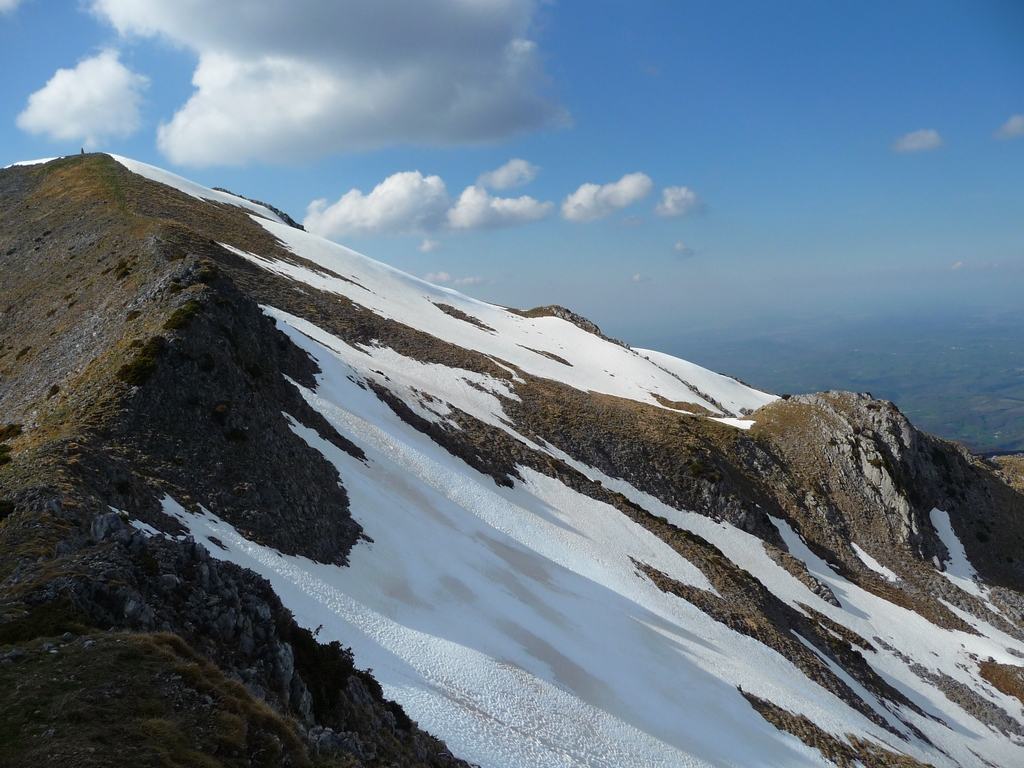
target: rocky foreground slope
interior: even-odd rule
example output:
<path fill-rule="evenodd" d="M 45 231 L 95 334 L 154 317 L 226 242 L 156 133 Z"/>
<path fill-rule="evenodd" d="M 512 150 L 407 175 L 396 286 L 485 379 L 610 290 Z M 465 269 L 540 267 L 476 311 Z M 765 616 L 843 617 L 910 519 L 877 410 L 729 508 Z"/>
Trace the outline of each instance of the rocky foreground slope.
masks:
<path fill-rule="evenodd" d="M 915 429 L 891 403 L 841 391 L 780 399 L 666 355 L 627 347 L 562 307 L 504 310 L 428 284 L 301 231 L 269 208 L 119 157 L 88 155 L 0 170 L 0 753 L 8 765 L 466 765 L 449 751 L 481 765 L 1013 765 L 1024 762 L 1024 471 L 1015 458 L 985 460 Z"/>

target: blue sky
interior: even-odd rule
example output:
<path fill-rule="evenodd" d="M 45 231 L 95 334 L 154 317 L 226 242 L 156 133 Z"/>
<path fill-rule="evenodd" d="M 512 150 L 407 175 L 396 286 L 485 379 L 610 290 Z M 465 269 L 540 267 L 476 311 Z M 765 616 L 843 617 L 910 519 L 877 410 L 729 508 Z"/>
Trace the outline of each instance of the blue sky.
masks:
<path fill-rule="evenodd" d="M 522 307 L 555 302 L 569 306 L 630 341 L 669 337 L 674 329 L 760 328 L 885 315 L 1018 307 L 1024 297 L 1024 35 L 1024 7 L 1018 2 L 532 2 L 528 0 L 394 0 L 331 2 L 320 0 L 0 0 L 0 164 L 92 148 L 124 154 L 274 204 L 303 220 L 312 201 L 324 200 L 306 226 L 416 275 L 429 276 L 485 300 Z M 479 178 L 515 159 L 526 160 L 496 180 Z"/>

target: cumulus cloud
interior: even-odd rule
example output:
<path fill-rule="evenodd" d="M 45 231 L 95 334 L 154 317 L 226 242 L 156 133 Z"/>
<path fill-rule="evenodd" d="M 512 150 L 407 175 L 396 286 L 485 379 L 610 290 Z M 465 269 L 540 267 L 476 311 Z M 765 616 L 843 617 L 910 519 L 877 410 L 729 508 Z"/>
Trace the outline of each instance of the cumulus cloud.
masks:
<path fill-rule="evenodd" d="M 428 282 L 441 284 L 449 282 L 452 280 L 451 275 L 445 271 L 435 272 L 431 272 L 424 276 L 424 280 Z"/>
<path fill-rule="evenodd" d="M 662 217 L 678 218 L 685 216 L 700 205 L 700 200 L 694 192 L 686 187 L 673 186 L 663 189 L 662 200 L 655 206 L 655 212 Z"/>
<path fill-rule="evenodd" d="M 1020 115 L 1015 115 L 1009 118 L 994 134 L 995 138 L 1002 139 L 1009 139 L 1019 137 L 1024 135 L 1024 114 Z"/>
<path fill-rule="evenodd" d="M 508 198 L 495 197 L 479 186 L 467 186 L 453 206 L 444 182 L 438 175 L 425 176 L 419 171 L 395 173 L 379 184 L 368 194 L 353 188 L 332 205 L 325 199 L 316 200 L 309 204 L 303 224 L 312 233 L 331 238 L 362 234 L 401 234 L 433 232 L 443 228 L 456 229 L 481 229 L 513 226 L 544 219 L 555 205 L 550 202 L 541 202 L 530 197 Z M 441 243 L 426 237 L 418 248 L 425 253 L 436 250 Z"/>
<path fill-rule="evenodd" d="M 481 174 L 477 181 L 477 186 L 498 190 L 508 189 L 523 186 L 535 178 L 541 168 L 522 159 L 517 158 L 510 161 L 496 170 Z"/>
<path fill-rule="evenodd" d="M 12 11 L 18 6 L 21 0 L 0 0 L 0 13 L 4 13 Z"/>
<path fill-rule="evenodd" d="M 938 149 L 944 145 L 944 143 L 938 132 L 933 129 L 921 129 L 907 134 L 897 139 L 893 145 L 893 151 L 901 153 L 927 151 Z"/>
<path fill-rule="evenodd" d="M 625 175 L 617 182 L 601 185 L 589 183 L 582 185 L 562 202 L 561 212 L 564 219 L 579 222 L 588 222 L 600 219 L 626 207 L 648 195 L 653 187 L 652 180 L 645 174 L 639 172 Z"/>
<path fill-rule="evenodd" d="M 310 159 L 331 152 L 367 149 L 399 143 L 443 145 L 501 139 L 550 124 L 567 123 L 567 113 L 546 95 L 547 81 L 536 44 L 527 37 L 538 4 L 536 0 L 430 0 L 348 0 L 344 3 L 302 0 L 90 0 L 93 12 L 113 25 L 123 35 L 156 38 L 193 50 L 198 56 L 193 95 L 158 133 L 159 148 L 174 162 L 194 165 L 243 164 L 250 161 L 285 162 Z"/>
<path fill-rule="evenodd" d="M 450 200 L 443 180 L 435 175 L 425 177 L 418 171 L 395 173 L 379 184 L 367 195 L 354 188 L 330 206 L 325 198 L 310 203 L 303 224 L 308 231 L 326 237 L 335 237 L 354 234 L 406 233 L 436 229 L 444 219 Z"/>
<path fill-rule="evenodd" d="M 21 129 L 34 134 L 48 134 L 50 138 L 60 140 L 84 140 L 86 146 L 95 147 L 104 136 L 127 137 L 138 129 L 141 122 L 139 107 L 142 98 L 141 93 L 148 85 L 148 78 L 134 73 L 121 63 L 117 51 L 105 50 L 96 56 L 82 60 L 74 69 L 59 69 L 44 87 L 30 96 L 26 108 L 17 117 L 16 124 Z"/>
<path fill-rule="evenodd" d="M 447 213 L 447 225 L 454 229 L 474 229 L 506 227 L 540 220 L 546 217 L 554 206 L 552 202 L 541 202 L 529 196 L 522 196 L 518 198 L 501 198 L 490 195 L 482 186 L 470 186 L 465 189 L 454 206 Z"/>

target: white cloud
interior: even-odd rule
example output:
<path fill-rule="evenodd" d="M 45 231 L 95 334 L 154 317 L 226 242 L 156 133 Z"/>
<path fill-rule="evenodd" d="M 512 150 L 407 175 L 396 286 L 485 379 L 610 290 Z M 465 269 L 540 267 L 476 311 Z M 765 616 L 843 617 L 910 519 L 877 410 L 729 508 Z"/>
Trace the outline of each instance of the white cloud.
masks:
<path fill-rule="evenodd" d="M 454 206 L 447 212 L 447 225 L 454 229 L 473 229 L 507 227 L 540 220 L 546 217 L 554 206 L 552 202 L 540 202 L 528 196 L 516 198 L 501 198 L 492 196 L 481 186 L 470 186 L 465 189 Z"/>
<path fill-rule="evenodd" d="M 308 231 L 326 237 L 334 237 L 352 234 L 398 233 L 435 230 L 443 220 L 450 202 L 444 182 L 436 175 L 424 177 L 419 171 L 395 173 L 379 184 L 367 195 L 356 189 L 352 189 L 331 206 L 326 199 L 317 200 L 309 204 L 303 224 Z"/>
<path fill-rule="evenodd" d="M 655 211 L 659 216 L 677 218 L 685 216 L 692 210 L 700 205 L 700 200 L 693 191 L 685 187 L 674 186 L 663 189 L 662 201 L 656 205 Z"/>
<path fill-rule="evenodd" d="M 1009 139 L 1024 136 L 1024 114 L 1020 115 L 1015 115 L 1009 118 L 994 134 L 995 138 L 1002 139 Z"/>
<path fill-rule="evenodd" d="M 30 96 L 26 107 L 16 119 L 17 127 L 34 134 L 44 133 L 57 140 L 84 140 L 86 146 L 95 147 L 104 136 L 127 137 L 139 127 L 141 121 L 139 111 L 141 92 L 148 84 L 148 78 L 132 72 L 120 62 L 118 51 L 106 50 L 96 56 L 82 60 L 74 69 L 59 69 L 44 87 Z"/>
<path fill-rule="evenodd" d="M 960 269 L 964 266 L 962 261 L 959 261 L 952 265 L 951 270 L 955 271 Z"/>
<path fill-rule="evenodd" d="M 696 254 L 695 250 L 681 241 L 677 241 L 674 245 L 674 250 L 678 253 L 680 257 L 690 257 Z"/>
<path fill-rule="evenodd" d="M 522 159 L 513 159 L 496 170 L 481 174 L 477 181 L 477 186 L 499 190 L 509 189 L 525 185 L 535 178 L 541 168 Z"/>
<path fill-rule="evenodd" d="M 907 134 L 897 139 L 893 145 L 893 151 L 903 153 L 935 150 L 943 146 L 944 142 L 936 130 L 932 129 L 921 129 Z"/>
<path fill-rule="evenodd" d="M 454 285 L 465 286 L 469 286 L 478 284 L 484 281 L 482 277 L 467 277 L 454 280 Z"/>
<path fill-rule="evenodd" d="M 527 38 L 538 5 L 537 0 L 433 0 L 348 0 L 343 3 L 305 0 L 90 0 L 93 12 L 113 25 L 122 35 L 158 38 L 198 53 L 198 65 L 193 76 L 194 94 L 159 132 L 159 147 L 173 162 L 197 165 L 242 164 L 252 160 L 276 163 L 310 159 L 327 153 L 373 148 L 399 143 L 444 145 L 498 140 L 549 124 L 568 123 L 567 112 L 546 96 L 547 80 L 536 44 Z"/>
<path fill-rule="evenodd" d="M 638 273 L 638 274 L 633 275 L 632 280 L 635 282 L 641 282 L 643 278 L 642 279 L 642 275 Z"/>
<path fill-rule="evenodd" d="M 325 199 L 316 200 L 309 204 L 303 224 L 311 233 L 333 238 L 356 234 L 400 234 L 433 232 L 444 227 L 455 229 L 481 229 L 513 226 L 543 219 L 549 214 L 554 204 L 550 202 L 541 202 L 527 196 L 516 198 L 496 198 L 479 186 L 467 187 L 453 206 L 444 182 L 438 175 L 424 176 L 418 171 L 395 173 L 379 184 L 368 194 L 353 188 L 332 205 Z M 426 237 L 418 248 L 425 253 L 436 250 L 441 243 Z"/>
<path fill-rule="evenodd" d="M 451 275 L 446 272 L 442 271 L 435 273 L 429 273 L 423 277 L 427 282 L 436 283 L 446 283 L 452 281 Z"/>
<path fill-rule="evenodd" d="M 563 218 L 578 222 L 590 222 L 604 217 L 624 208 L 649 194 L 654 186 L 651 179 L 643 172 L 624 175 L 619 181 L 601 186 L 588 183 L 581 186 L 563 201 L 561 210 Z"/>
<path fill-rule="evenodd" d="M 4 13 L 13 11 L 16 7 L 20 4 L 21 0 L 0 0 L 0 13 Z"/>

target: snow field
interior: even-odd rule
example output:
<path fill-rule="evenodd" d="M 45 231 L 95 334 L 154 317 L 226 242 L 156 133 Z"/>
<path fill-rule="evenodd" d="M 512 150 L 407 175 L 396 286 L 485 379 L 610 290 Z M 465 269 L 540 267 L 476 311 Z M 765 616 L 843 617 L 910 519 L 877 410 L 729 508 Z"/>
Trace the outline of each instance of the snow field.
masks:
<path fill-rule="evenodd" d="M 722 550 L 729 560 L 751 573 L 779 598 L 800 610 L 798 603 L 806 604 L 876 645 L 876 652 L 861 653 L 878 674 L 926 712 L 953 725 L 951 729 L 906 709 L 898 709 L 899 717 L 917 727 L 943 751 L 963 766 L 977 764 L 979 755 L 998 765 L 1016 765 L 1024 756 L 1021 745 L 983 725 L 911 671 L 906 662 L 876 644 L 873 638 L 879 637 L 931 671 L 943 672 L 1024 720 L 1020 702 L 990 687 L 977 675 L 977 661 L 992 657 L 996 662 L 1021 666 L 1020 658 L 1007 649 L 1024 654 L 1024 644 L 950 604 L 946 606 L 980 632 L 979 636 L 941 629 L 918 614 L 895 605 L 842 578 L 826 562 L 815 556 L 784 520 L 772 518 L 794 556 L 803 561 L 812 575 L 828 585 L 842 604 L 842 609 L 827 603 L 768 557 L 760 540 L 732 526 L 692 512 L 679 511 L 621 481 L 549 448 L 551 453 L 611 490 L 618 491 L 653 514 L 664 516 L 674 525 L 698 534 Z M 843 704 L 840 709 L 811 707 L 805 702 L 781 699 L 778 693 L 762 696 L 794 712 L 803 714 L 833 735 L 847 732 L 862 735 L 854 726 L 859 716 Z M 916 744 L 919 751 L 872 726 L 866 729 L 874 738 L 937 766 L 948 764 L 947 758 L 928 745 Z M 873 708 L 886 707 L 865 691 L 865 699 Z M 762 695 L 743 681 L 743 689 Z M 859 684 L 852 689 L 863 690 Z"/>
<path fill-rule="evenodd" d="M 592 502 L 544 476 L 533 475 L 513 489 L 501 489 L 398 420 L 386 405 L 349 379 L 359 374 L 327 349 L 283 324 L 282 329 L 315 355 L 324 371 L 317 393 L 305 392 L 308 401 L 367 452 L 369 464 L 354 460 L 297 423 L 292 428 L 338 466 L 355 515 L 375 543 L 354 548 L 348 569 L 283 556 L 245 541 L 210 514 L 183 519 L 195 536 L 216 535 L 230 550 L 213 552 L 265 574 L 303 625 L 322 626 L 321 639 L 338 639 L 353 646 L 358 664 L 372 667 L 381 684 L 425 727 L 446 739 L 456 753 L 487 766 L 822 765 L 818 754 L 764 722 L 734 687 L 757 676 L 764 696 L 784 680 L 802 678 L 788 662 L 752 640 L 730 632 L 687 603 L 663 594 L 634 571 L 629 554 L 703 589 L 710 586 L 699 571 L 612 507 Z M 798 684 L 816 696 L 820 690 L 804 679 Z"/>
<path fill-rule="evenodd" d="M 717 406 L 694 391 L 698 390 L 736 414 L 742 408 L 754 409 L 778 398 L 748 387 L 730 378 L 672 357 L 646 351 L 642 354 L 609 342 L 554 316 L 528 318 L 416 278 L 329 241 L 282 224 L 254 217 L 255 221 L 272 233 L 292 252 L 341 277 L 246 252 L 223 243 L 235 253 L 272 272 L 322 290 L 345 296 L 373 312 L 426 332 L 438 338 L 512 364 L 533 375 L 558 381 L 584 391 L 592 391 L 640 401 L 662 408 L 655 394 L 669 401 L 691 403 L 727 417 Z M 444 313 L 436 304 L 450 305 L 494 330 L 488 330 Z M 538 353 L 553 354 L 569 362 L 569 366 Z M 749 423 L 725 422 L 744 429 Z"/>

